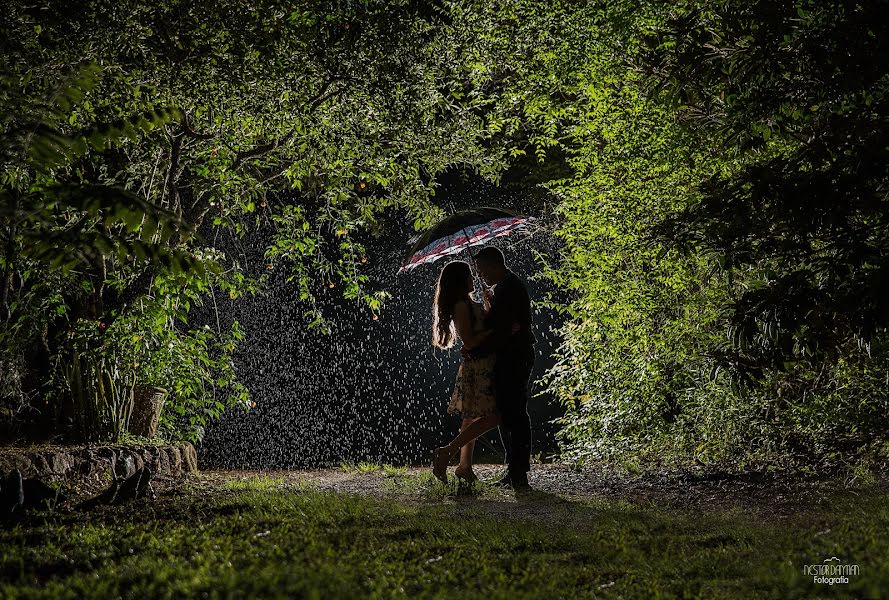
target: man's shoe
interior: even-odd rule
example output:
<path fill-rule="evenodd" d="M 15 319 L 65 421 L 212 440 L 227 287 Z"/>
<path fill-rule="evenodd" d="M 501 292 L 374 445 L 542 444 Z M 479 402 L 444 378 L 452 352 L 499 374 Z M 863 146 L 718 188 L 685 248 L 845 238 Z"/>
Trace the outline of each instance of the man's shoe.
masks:
<path fill-rule="evenodd" d="M 515 491 L 520 492 L 526 492 L 531 490 L 531 487 L 528 481 L 527 475 L 523 475 L 519 476 L 510 476 L 511 486 Z"/>
<path fill-rule="evenodd" d="M 494 486 L 506 489 L 512 488 L 512 480 L 509 474 L 505 474 L 501 478 L 491 481 L 490 484 Z"/>
<path fill-rule="evenodd" d="M 492 481 L 491 485 L 505 489 L 512 489 L 516 491 L 530 491 L 531 489 L 527 477 L 524 473 L 520 476 L 513 476 L 507 473 L 499 479 Z"/>

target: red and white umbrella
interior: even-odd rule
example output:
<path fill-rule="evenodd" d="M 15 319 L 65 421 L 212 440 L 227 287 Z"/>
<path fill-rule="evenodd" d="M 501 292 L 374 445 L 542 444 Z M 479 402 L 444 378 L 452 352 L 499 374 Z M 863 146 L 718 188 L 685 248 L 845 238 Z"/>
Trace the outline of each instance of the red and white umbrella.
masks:
<path fill-rule="evenodd" d="M 525 228 L 534 218 L 491 207 L 481 207 L 456 212 L 441 221 L 414 240 L 399 272 L 406 272 L 422 264 L 434 262 L 440 258 L 456 254 L 465 249 L 484 244 L 498 237 L 507 235 L 516 230 Z"/>

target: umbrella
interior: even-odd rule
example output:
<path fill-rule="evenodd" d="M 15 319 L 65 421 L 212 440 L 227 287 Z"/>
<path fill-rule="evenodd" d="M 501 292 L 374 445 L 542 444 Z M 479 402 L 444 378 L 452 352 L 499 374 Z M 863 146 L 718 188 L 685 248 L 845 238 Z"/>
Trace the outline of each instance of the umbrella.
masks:
<path fill-rule="evenodd" d="M 525 227 L 534 218 L 513 213 L 499 208 L 489 207 L 479 207 L 453 213 L 422 234 L 414 240 L 399 272 L 406 272 L 421 264 L 434 262 L 440 258 L 458 253 L 464 249 L 483 244 L 497 237 L 507 235 L 514 230 Z"/>

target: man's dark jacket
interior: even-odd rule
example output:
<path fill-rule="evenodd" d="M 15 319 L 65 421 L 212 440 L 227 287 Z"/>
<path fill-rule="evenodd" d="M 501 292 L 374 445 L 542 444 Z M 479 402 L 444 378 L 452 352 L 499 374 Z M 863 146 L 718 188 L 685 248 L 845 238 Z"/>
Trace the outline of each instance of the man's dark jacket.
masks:
<path fill-rule="evenodd" d="M 512 271 L 508 270 L 503 280 L 496 285 L 490 312 L 485 321 L 485 327 L 494 331 L 472 352 L 472 356 L 481 356 L 495 352 L 498 356 L 498 361 L 503 358 L 505 363 L 514 357 L 525 357 L 536 341 L 531 328 L 531 306 L 529 294 L 523 282 Z M 521 327 L 519 332 L 512 334 L 512 325 L 517 322 Z"/>
<path fill-rule="evenodd" d="M 529 415 L 527 409 L 529 380 L 534 363 L 535 352 L 533 347 L 536 340 L 531 330 L 531 308 L 529 295 L 523 282 L 508 269 L 504 279 L 496 285 L 492 306 L 485 325 L 493 331 L 472 354 L 479 355 L 497 353 L 494 371 L 496 402 L 501 417 L 500 432 L 506 454 L 509 478 L 515 484 L 527 483 L 527 473 L 530 469 L 530 458 L 532 447 L 532 435 Z M 513 335 L 512 326 L 518 322 L 520 330 Z"/>

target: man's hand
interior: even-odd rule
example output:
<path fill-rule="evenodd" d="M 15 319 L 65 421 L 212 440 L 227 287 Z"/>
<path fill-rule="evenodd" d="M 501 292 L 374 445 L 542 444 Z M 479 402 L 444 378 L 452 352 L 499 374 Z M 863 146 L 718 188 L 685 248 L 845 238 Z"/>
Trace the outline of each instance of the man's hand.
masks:
<path fill-rule="evenodd" d="M 514 323 L 511 328 L 511 333 L 514 334 L 518 332 L 522 329 L 521 325 L 517 323 Z"/>
<path fill-rule="evenodd" d="M 485 311 L 489 311 L 491 307 L 491 302 L 494 296 L 492 289 L 486 285 L 487 284 L 482 283 L 482 300 L 483 306 Z"/>

